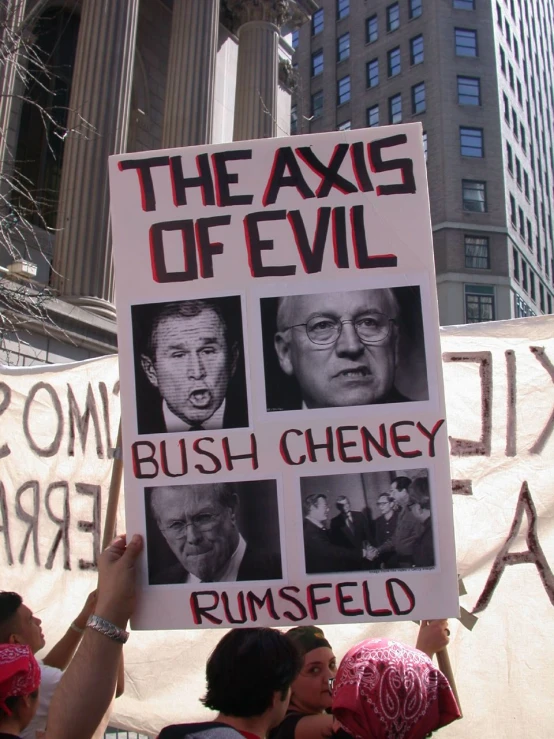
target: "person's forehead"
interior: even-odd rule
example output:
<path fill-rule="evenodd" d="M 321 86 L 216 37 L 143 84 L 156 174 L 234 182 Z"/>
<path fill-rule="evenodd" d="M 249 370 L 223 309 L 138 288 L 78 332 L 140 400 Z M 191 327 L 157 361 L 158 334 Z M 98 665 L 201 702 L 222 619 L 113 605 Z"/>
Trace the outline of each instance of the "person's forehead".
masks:
<path fill-rule="evenodd" d="M 152 504 L 159 515 L 166 516 L 178 515 L 180 512 L 185 513 L 189 513 L 200 508 L 211 508 L 217 505 L 217 495 L 213 488 L 204 486 L 176 487 L 169 486 L 157 488 L 152 492 Z"/>
<path fill-rule="evenodd" d="M 207 338 L 220 338 L 224 336 L 225 332 L 225 328 L 222 320 L 215 310 L 207 308 L 196 315 L 188 316 L 179 314 L 167 316 L 160 319 L 155 327 L 154 334 L 158 345 L 162 343 L 168 343 L 175 339 L 175 335 L 182 336 L 204 336 Z"/>
<path fill-rule="evenodd" d="M 385 312 L 389 307 L 389 301 L 387 293 L 382 290 L 362 290 L 339 293 L 316 294 L 297 296 L 292 300 L 292 309 L 294 320 L 307 317 L 314 313 L 334 314 L 340 317 L 359 313 L 365 311 L 372 311 Z"/>

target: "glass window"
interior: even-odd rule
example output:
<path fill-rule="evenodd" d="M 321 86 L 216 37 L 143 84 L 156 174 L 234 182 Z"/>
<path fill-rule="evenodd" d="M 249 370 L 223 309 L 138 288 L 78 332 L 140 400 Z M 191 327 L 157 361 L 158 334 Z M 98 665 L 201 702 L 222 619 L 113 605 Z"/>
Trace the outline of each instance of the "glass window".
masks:
<path fill-rule="evenodd" d="M 343 122 L 337 126 L 337 130 L 342 131 L 351 130 L 351 122 L 352 121 L 348 120 Z"/>
<path fill-rule="evenodd" d="M 511 224 L 515 226 L 517 225 L 517 221 L 516 202 L 514 197 L 511 193 L 509 197 L 510 207 L 510 218 Z"/>
<path fill-rule="evenodd" d="M 337 81 L 337 105 L 342 105 L 350 100 L 351 93 L 350 76 L 348 75 Z"/>
<path fill-rule="evenodd" d="M 321 116 L 323 112 L 323 92 L 322 90 L 315 93 L 311 96 L 311 114 L 313 118 L 317 118 Z"/>
<path fill-rule="evenodd" d="M 458 103 L 464 105 L 481 105 L 480 90 L 480 79 L 471 77 L 457 76 Z"/>
<path fill-rule="evenodd" d="M 517 250 L 514 246 L 512 249 L 513 267 L 513 275 L 515 280 L 519 282 L 520 278 L 519 265 L 519 255 Z"/>
<path fill-rule="evenodd" d="M 389 50 L 387 55 L 388 65 L 388 76 L 391 77 L 395 76 L 399 74 L 401 70 L 401 66 L 400 47 L 396 47 L 396 48 Z"/>
<path fill-rule="evenodd" d="M 367 125 L 370 127 L 379 126 L 379 106 L 380 105 L 376 104 L 367 109 Z"/>
<path fill-rule="evenodd" d="M 321 8 L 314 13 L 312 17 L 312 35 L 314 36 L 318 34 L 323 31 L 324 25 L 324 10 Z"/>
<path fill-rule="evenodd" d="M 379 84 L 379 64 L 378 59 L 374 59 L 367 63 L 367 87 L 372 88 Z"/>
<path fill-rule="evenodd" d="M 512 175 L 513 173 L 513 153 L 511 145 L 507 142 L 506 143 L 507 164 L 508 170 Z"/>
<path fill-rule="evenodd" d="M 409 15 L 410 19 L 415 18 L 421 16 L 422 12 L 422 0 L 409 0 Z"/>
<path fill-rule="evenodd" d="M 510 108 L 508 96 L 504 93 L 503 94 L 503 98 L 504 118 L 505 120 L 509 125 L 510 121 Z"/>
<path fill-rule="evenodd" d="M 375 42 L 378 38 L 378 19 L 376 14 L 366 19 L 366 43 L 371 43 Z"/>
<path fill-rule="evenodd" d="M 506 62 L 505 53 L 502 47 L 499 47 L 499 51 L 500 61 L 501 70 L 505 76 L 506 73 Z"/>
<path fill-rule="evenodd" d="M 290 134 L 296 134 L 298 131 L 298 118 L 297 105 L 293 104 L 291 107 Z"/>
<path fill-rule="evenodd" d="M 455 28 L 455 47 L 456 55 L 461 56 L 478 57 L 477 40 L 477 30 Z"/>
<path fill-rule="evenodd" d="M 313 53 L 311 57 L 311 73 L 312 77 L 322 74 L 323 70 L 323 50 L 319 50 Z"/>
<path fill-rule="evenodd" d="M 489 241 L 488 237 L 468 235 L 464 236 L 465 244 L 465 267 L 471 269 L 490 269 Z"/>
<path fill-rule="evenodd" d="M 291 38 L 291 45 L 294 50 L 298 47 L 299 39 L 299 31 L 300 30 L 296 29 L 292 31 Z"/>
<path fill-rule="evenodd" d="M 494 287 L 483 285 L 465 285 L 466 323 L 489 321 L 495 320 L 494 291 Z"/>
<path fill-rule="evenodd" d="M 453 0 L 453 6 L 455 9 L 470 10 L 475 10 L 475 0 Z"/>
<path fill-rule="evenodd" d="M 350 54 L 350 35 L 348 31 L 337 38 L 337 62 L 343 61 L 349 58 Z"/>
<path fill-rule="evenodd" d="M 463 210 L 470 212 L 478 212 L 483 213 L 487 211 L 486 183 L 482 181 L 466 180 L 462 180 L 462 192 Z"/>
<path fill-rule="evenodd" d="M 389 98 L 389 123 L 391 124 L 402 123 L 402 103 L 401 94 L 399 93 Z"/>
<path fill-rule="evenodd" d="M 410 52 L 411 64 L 413 65 L 421 63 L 424 61 L 424 53 L 423 36 L 419 35 L 410 40 Z"/>
<path fill-rule="evenodd" d="M 387 23 L 387 32 L 393 31 L 399 28 L 400 22 L 399 6 L 398 2 L 388 6 L 386 11 Z"/>
<path fill-rule="evenodd" d="M 339 20 L 348 16 L 350 9 L 350 0 L 337 0 L 337 19 Z"/>
<path fill-rule="evenodd" d="M 422 134 L 423 145 L 424 155 L 425 161 L 427 161 L 428 151 L 428 139 L 427 132 L 424 131 Z"/>
<path fill-rule="evenodd" d="M 460 127 L 460 148 L 462 156 L 475 157 L 483 157 L 483 130 L 478 128 L 474 128 Z"/>
<path fill-rule="evenodd" d="M 419 114 L 425 112 L 426 107 L 425 84 L 426 83 L 422 82 L 412 87 L 411 91 L 412 95 L 412 114 Z"/>

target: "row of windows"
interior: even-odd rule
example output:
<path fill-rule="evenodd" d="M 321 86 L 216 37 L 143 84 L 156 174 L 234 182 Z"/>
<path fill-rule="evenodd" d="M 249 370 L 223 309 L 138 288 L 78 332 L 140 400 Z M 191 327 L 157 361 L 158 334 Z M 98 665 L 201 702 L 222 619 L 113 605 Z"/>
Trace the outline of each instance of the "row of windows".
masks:
<path fill-rule="evenodd" d="M 387 51 L 387 72 L 389 78 L 396 76 L 401 73 L 401 54 L 400 47 L 396 47 Z M 410 39 L 410 61 L 413 66 L 424 62 L 424 44 L 422 34 Z M 380 80 L 379 69 L 379 58 L 375 58 L 366 63 L 366 84 L 368 88 L 373 88 L 377 86 Z"/>
<path fill-rule="evenodd" d="M 524 292 L 530 295 L 531 298 L 536 304 L 537 300 L 537 284 L 538 286 L 539 300 L 538 302 L 540 309 L 543 313 L 547 310 L 549 314 L 552 313 L 552 299 L 541 280 L 535 273 L 523 256 L 520 257 L 518 250 L 513 246 L 513 275 L 515 280 L 521 285 Z M 515 317 L 525 315 L 530 315 L 529 313 L 521 313 Z M 547 305 L 545 305 L 545 295 L 547 299 Z"/>
<path fill-rule="evenodd" d="M 400 26 L 400 2 L 393 2 L 386 9 L 386 29 L 389 33 L 397 30 Z M 376 14 L 366 20 L 366 34 L 367 42 L 370 43 L 376 40 L 378 36 L 378 20 Z M 312 17 L 312 37 L 320 34 L 324 29 L 324 9 L 321 8 L 314 13 Z M 422 5 L 423 0 L 407 0 L 407 6 L 409 18 L 412 19 L 421 16 L 423 10 Z M 349 0 L 337 0 L 337 8 L 336 19 L 340 20 L 348 16 L 350 12 L 350 5 Z M 293 36 L 293 45 L 296 49 L 294 43 L 296 39 Z"/>

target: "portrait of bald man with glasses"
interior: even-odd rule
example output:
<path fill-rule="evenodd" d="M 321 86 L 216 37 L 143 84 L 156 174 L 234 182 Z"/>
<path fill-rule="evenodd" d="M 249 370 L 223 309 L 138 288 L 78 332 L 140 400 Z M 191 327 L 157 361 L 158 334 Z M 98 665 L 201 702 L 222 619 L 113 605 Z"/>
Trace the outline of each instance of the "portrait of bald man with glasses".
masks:
<path fill-rule="evenodd" d="M 150 584 L 163 584 L 211 582 L 225 582 L 280 579 L 282 575 L 279 541 L 278 512 L 276 485 L 274 479 L 241 483 L 196 484 L 146 488 L 147 541 Z M 169 556 L 160 549 L 160 534 L 173 556 Z M 249 533 L 257 534 L 258 544 L 251 542 Z M 250 533 L 241 530 L 241 523 L 250 525 Z M 247 508 L 241 517 L 241 503 Z"/>
<path fill-rule="evenodd" d="M 301 408 L 324 408 L 404 402 L 413 400 L 396 387 L 397 371 L 399 363 L 400 307 L 393 289 L 373 289 L 279 297 L 277 305 L 276 328 L 274 336 L 274 349 L 282 372 L 297 383 L 301 396 Z"/>

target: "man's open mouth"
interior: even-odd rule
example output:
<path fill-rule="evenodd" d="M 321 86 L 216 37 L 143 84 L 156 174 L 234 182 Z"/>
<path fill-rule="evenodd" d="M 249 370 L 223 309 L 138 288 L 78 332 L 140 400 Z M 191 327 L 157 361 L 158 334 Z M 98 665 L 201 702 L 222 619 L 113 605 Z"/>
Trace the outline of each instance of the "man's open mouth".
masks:
<path fill-rule="evenodd" d="M 339 372 L 334 376 L 337 378 L 347 378 L 357 379 L 367 377 L 371 375 L 370 371 L 365 367 L 357 367 L 343 370 Z"/>
<path fill-rule="evenodd" d="M 189 395 L 189 399 L 191 403 L 194 407 L 200 408 L 204 408 L 210 404 L 212 400 L 212 394 L 208 389 L 204 388 L 205 389 L 201 389 L 193 390 Z"/>

